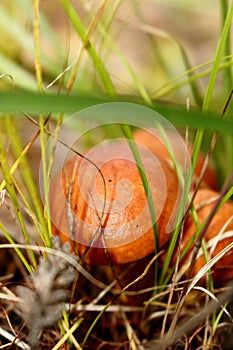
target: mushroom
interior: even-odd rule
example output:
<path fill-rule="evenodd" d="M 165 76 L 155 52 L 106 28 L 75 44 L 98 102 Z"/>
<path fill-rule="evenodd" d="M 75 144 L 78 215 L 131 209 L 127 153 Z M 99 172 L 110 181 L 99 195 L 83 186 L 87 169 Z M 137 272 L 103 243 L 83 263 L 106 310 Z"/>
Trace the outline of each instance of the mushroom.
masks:
<path fill-rule="evenodd" d="M 171 157 L 166 146 L 160 131 L 154 128 L 149 129 L 136 129 L 134 132 L 134 138 L 136 142 L 143 145 L 156 155 L 167 160 L 171 161 Z M 182 168 L 188 167 L 190 162 L 190 157 L 192 153 L 193 148 L 191 142 L 186 146 L 180 135 L 176 132 L 169 131 L 167 134 L 168 139 L 171 144 L 172 150 L 179 164 Z M 218 188 L 218 178 L 216 172 L 212 163 L 210 162 L 207 167 L 206 171 L 203 177 L 203 181 L 205 185 L 215 190 Z M 194 170 L 194 174 L 195 178 L 199 178 L 205 160 L 205 156 L 201 151 L 198 157 L 196 166 Z M 186 149 L 188 150 L 188 154 L 186 153 Z"/>
<path fill-rule="evenodd" d="M 217 212 L 212 219 L 204 236 L 209 254 L 209 259 L 215 256 L 219 253 L 231 243 L 233 239 L 233 202 L 227 201 Z M 194 205 L 197 213 L 198 219 L 200 225 L 208 218 L 219 195 L 218 192 L 208 189 L 203 188 L 198 191 L 194 200 Z M 215 264 L 212 269 L 213 279 L 216 284 L 221 284 L 233 278 L 233 249 L 231 249 L 217 262 Z M 181 252 L 185 248 L 190 240 L 192 240 L 197 230 L 194 220 L 191 214 L 186 219 L 184 225 L 183 239 L 181 248 Z M 206 263 L 205 259 L 202 253 L 201 247 L 192 271 L 193 277 Z M 191 256 L 193 250 L 194 244 L 193 244 L 185 259 Z M 177 254 L 175 254 L 173 261 L 177 258 Z"/>
<path fill-rule="evenodd" d="M 53 225 L 53 233 L 59 235 L 63 241 L 70 241 L 73 248 L 86 263 L 93 265 L 124 264 L 142 259 L 155 251 L 155 243 L 153 225 L 146 195 L 138 169 L 128 143 L 123 141 L 119 142 L 106 142 L 92 149 L 82 158 L 75 156 L 66 163 L 61 172 L 52 179 L 50 190 L 50 214 Z M 139 147 L 140 155 L 151 192 L 156 216 L 156 223 L 158 231 L 158 247 L 163 246 L 168 240 L 176 222 L 176 213 L 179 205 L 180 191 L 178 179 L 176 173 L 166 161 L 150 153 L 143 147 Z"/>

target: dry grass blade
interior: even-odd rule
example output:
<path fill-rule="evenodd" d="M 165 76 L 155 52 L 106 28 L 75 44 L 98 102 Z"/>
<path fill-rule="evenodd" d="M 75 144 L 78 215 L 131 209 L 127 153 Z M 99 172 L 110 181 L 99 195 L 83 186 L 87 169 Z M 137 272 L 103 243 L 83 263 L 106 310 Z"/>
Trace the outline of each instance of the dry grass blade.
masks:
<path fill-rule="evenodd" d="M 124 312 L 121 312 L 122 318 L 124 322 L 126 331 L 129 341 L 130 345 L 130 349 L 135 350 L 145 350 L 144 346 L 142 345 L 137 336 L 135 331 L 134 331 L 127 318 Z"/>
<path fill-rule="evenodd" d="M 233 299 L 233 283 L 231 282 L 228 289 L 220 295 L 217 300 L 212 300 L 203 310 L 192 317 L 188 320 L 186 320 L 172 332 L 168 332 L 163 339 L 159 342 L 154 343 L 149 343 L 146 349 L 149 350 L 158 350 L 165 349 L 169 346 L 173 344 L 179 339 L 184 337 L 184 335 L 187 335 L 199 325 L 203 322 L 203 320 L 214 312 L 226 302 Z"/>
<path fill-rule="evenodd" d="M 175 327 L 178 321 L 181 310 L 185 302 L 187 296 L 203 277 L 216 263 L 218 261 L 228 252 L 233 249 L 233 242 L 226 247 L 219 253 L 204 265 L 198 272 L 191 280 L 191 281 L 187 288 L 185 284 L 181 295 L 179 303 L 178 303 L 175 315 L 170 327 L 168 334 L 169 336 L 175 332 Z M 212 313 L 215 309 L 214 310 L 209 312 L 209 308 L 208 307 L 204 314 L 207 316 Z M 216 309 L 222 305 L 217 303 Z M 195 322 L 192 323 L 195 325 Z M 224 299 L 225 301 L 228 299 Z M 200 321 L 202 320 L 204 319 L 200 319 Z M 185 289 L 185 294 L 184 292 Z"/>
<path fill-rule="evenodd" d="M 207 263 L 202 267 L 194 277 L 191 282 L 187 290 L 187 294 L 191 291 L 201 278 L 215 265 L 217 261 L 218 261 L 228 252 L 233 249 L 233 242 L 227 246 Z"/>
<path fill-rule="evenodd" d="M 66 328 L 68 327 L 65 327 L 66 331 L 65 335 L 61 338 L 57 344 L 51 349 L 53 350 L 57 350 L 61 349 L 61 347 L 69 337 L 71 337 L 73 332 L 77 329 L 82 321 L 82 319 L 80 319 L 75 323 L 74 323 L 72 327 L 69 329 Z M 80 350 L 81 349 L 80 345 L 76 342 L 76 349 Z M 64 322 L 63 325 L 64 326 L 65 326 Z"/>
<path fill-rule="evenodd" d="M 20 339 L 15 339 L 15 336 L 10 333 L 6 331 L 0 327 L 0 335 L 4 337 L 5 339 L 9 340 L 10 343 L 8 344 L 10 349 L 12 343 L 16 344 L 19 348 L 26 350 L 31 350 L 31 347 L 27 344 L 25 342 L 18 340 Z M 0 350 L 2 348 L 4 348 L 0 346 Z"/>
<path fill-rule="evenodd" d="M 140 312 L 144 311 L 144 307 L 142 306 L 134 306 L 128 305 L 130 306 L 114 305 L 110 305 L 106 310 L 106 312 L 121 312 L 119 311 L 126 312 Z M 77 311 L 97 312 L 99 312 L 103 310 L 106 306 L 107 305 L 101 304 L 97 304 L 92 303 L 88 304 L 82 304 L 74 305 L 74 309 Z M 69 303 L 67 306 L 67 310 L 71 310 L 69 309 L 72 308 Z"/>

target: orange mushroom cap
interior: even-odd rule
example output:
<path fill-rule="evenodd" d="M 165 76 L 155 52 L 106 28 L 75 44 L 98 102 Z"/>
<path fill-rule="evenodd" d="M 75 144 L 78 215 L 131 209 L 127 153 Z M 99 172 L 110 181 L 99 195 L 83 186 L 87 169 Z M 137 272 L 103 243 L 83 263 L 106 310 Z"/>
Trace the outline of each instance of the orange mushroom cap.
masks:
<path fill-rule="evenodd" d="M 215 256 L 230 244 L 233 240 L 233 202 L 229 201 L 222 206 L 212 219 L 204 236 L 210 256 L 210 258 Z M 202 188 L 198 191 L 194 201 L 194 205 L 196 209 L 199 222 L 201 224 L 205 221 L 210 214 L 215 202 L 219 195 L 219 193 L 211 190 Z M 222 257 L 212 268 L 214 281 L 219 282 L 223 282 L 233 278 L 233 249 L 232 249 Z M 193 237 L 197 229 L 193 219 L 190 214 L 185 221 L 184 228 L 184 235 L 181 249 L 183 249 Z M 204 256 L 200 255 L 196 260 L 193 271 L 194 276 L 206 263 Z M 201 247 L 199 252 L 201 254 Z"/>
<path fill-rule="evenodd" d="M 136 142 L 143 145 L 156 155 L 167 160 L 171 160 L 171 157 L 165 144 L 163 141 L 162 136 L 157 129 L 136 129 L 134 133 L 134 138 Z M 181 137 L 178 133 L 171 132 L 167 132 L 167 136 L 170 143 L 175 156 L 181 168 L 188 167 L 190 162 L 190 158 L 187 159 L 186 146 L 184 142 Z M 204 183 L 211 188 L 215 190 L 218 188 L 218 178 L 216 172 L 212 163 L 210 162 L 207 168 L 203 178 Z M 196 166 L 194 170 L 194 176 L 199 179 L 205 159 L 205 155 L 200 151 L 197 161 Z M 190 142 L 187 147 L 188 152 L 191 157 L 192 154 L 193 147 Z"/>
<path fill-rule="evenodd" d="M 53 226 L 53 233 L 60 235 L 63 241 L 70 241 L 81 258 L 88 250 L 85 261 L 91 264 L 109 264 L 110 260 L 113 264 L 121 264 L 131 262 L 142 258 L 153 252 L 155 248 L 153 225 L 146 195 L 138 169 L 131 151 L 127 142 L 111 143 L 105 143 L 89 151 L 85 158 L 73 157 L 52 180 L 50 190 L 50 213 Z M 156 216 L 156 221 L 158 232 L 158 243 L 159 247 L 168 241 L 176 220 L 176 213 L 179 203 L 180 193 L 178 180 L 175 172 L 167 162 L 153 155 L 141 146 L 139 151 L 152 195 Z"/>

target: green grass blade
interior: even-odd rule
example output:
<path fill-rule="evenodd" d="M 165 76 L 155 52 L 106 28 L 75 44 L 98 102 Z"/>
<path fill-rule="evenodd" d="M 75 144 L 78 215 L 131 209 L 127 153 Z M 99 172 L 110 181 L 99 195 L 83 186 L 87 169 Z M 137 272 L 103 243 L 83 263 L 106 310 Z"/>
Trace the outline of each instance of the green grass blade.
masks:
<path fill-rule="evenodd" d="M 211 72 L 212 68 L 207 69 L 199 73 L 193 74 L 196 68 L 197 67 L 195 67 L 179 75 L 168 81 L 154 92 L 153 95 L 153 99 L 158 99 L 168 95 L 174 91 L 189 84 L 191 84 L 197 80 L 202 79 L 209 76 Z M 228 61 L 230 62 L 222 63 L 219 67 L 219 72 L 227 70 L 228 68 L 233 66 L 233 61 Z M 188 74 L 188 78 L 181 81 L 176 81 L 185 76 L 185 78 Z M 202 66 L 204 67 L 204 63 Z"/>
<path fill-rule="evenodd" d="M 17 254 L 24 265 L 29 273 L 31 274 L 33 273 L 33 269 L 32 268 L 28 262 L 25 257 L 22 253 L 19 248 L 15 247 L 14 249 Z M 1 222 L 0 220 L 0 229 L 3 234 L 8 241 L 13 245 L 15 244 L 15 243 L 12 237 Z"/>
<path fill-rule="evenodd" d="M 34 42 L 35 50 L 35 68 L 36 78 L 38 89 L 41 93 L 43 90 L 42 69 L 41 64 L 41 58 L 40 39 L 40 22 L 39 16 L 40 18 L 39 5 L 39 0 L 33 0 L 33 13 L 34 17 L 33 24 Z"/>
<path fill-rule="evenodd" d="M 28 244 L 30 244 L 30 238 L 27 231 L 25 224 L 24 219 L 21 213 L 18 201 L 17 196 L 14 185 L 14 180 L 11 175 L 9 169 L 10 171 L 9 166 L 7 161 L 7 157 L 5 152 L 2 139 L 0 139 L 0 166 L 3 177 L 5 181 L 7 191 L 8 191 L 11 201 L 13 205 L 16 217 L 18 221 L 26 242 Z M 34 266 L 36 266 L 36 260 L 33 251 L 29 250 L 29 254 L 31 261 Z M 1 132 L 2 134 L 2 129 Z"/>
<path fill-rule="evenodd" d="M 151 104 L 152 102 L 150 97 L 146 90 L 141 81 L 138 77 L 137 74 L 129 62 L 119 48 L 111 37 L 99 23 L 99 30 L 101 34 L 105 39 L 105 42 L 109 44 L 110 49 L 116 53 L 119 59 L 123 64 L 125 66 L 133 81 L 134 85 L 142 99 L 148 104 Z"/>
<path fill-rule="evenodd" d="M 216 51 L 213 66 L 211 72 L 209 81 L 206 93 L 204 99 L 203 103 L 202 110 L 205 111 L 209 109 L 211 100 L 213 93 L 219 68 L 220 63 L 226 46 L 227 40 L 231 26 L 233 14 L 233 2 L 232 2 L 226 15 L 224 24 L 221 33 Z"/>
<path fill-rule="evenodd" d="M 226 92 L 226 96 L 229 94 L 232 89 L 233 86 L 232 71 L 231 67 L 229 65 L 228 69 L 224 70 L 225 86 L 227 90 Z M 223 29 L 226 18 L 228 10 L 228 1 L 226 0 L 222 0 L 220 1 L 221 17 L 222 27 Z M 227 36 L 225 45 L 224 52 L 226 56 L 230 56 L 232 52 L 231 47 L 231 35 L 230 30 Z M 230 59 L 229 57 L 228 60 Z"/>
<path fill-rule="evenodd" d="M 17 112 L 22 111 L 26 112 L 43 113 L 56 112 L 75 113 L 88 107 L 106 103 L 116 102 L 116 100 L 107 97 L 85 96 L 71 96 L 47 94 L 15 93 L 0 93 L 0 100 L 1 112 Z M 201 128 L 212 131 L 217 131 L 224 134 L 233 134 L 233 121 L 220 119 L 220 115 L 218 114 L 203 112 L 196 110 L 192 110 L 188 111 L 184 108 L 171 105 L 157 104 L 148 107 L 159 113 L 174 125 L 178 127 L 187 126 L 195 130 Z M 138 122 L 140 126 L 143 121 L 145 126 L 153 126 L 155 121 L 153 113 L 149 113 L 145 116 L 141 116 L 140 112 L 132 116 L 128 116 L 128 124 L 134 125 Z M 105 116 L 97 115 L 95 117 L 95 122 L 110 122 L 125 123 L 124 116 L 112 110 L 107 120 Z M 135 103 L 135 100 L 127 98 L 120 97 L 116 99 L 120 102 Z M 137 102 L 138 106 L 147 105 Z"/>
<path fill-rule="evenodd" d="M 35 183 L 32 175 L 30 167 L 24 152 L 20 138 L 18 132 L 15 118 L 11 117 L 6 117 L 8 118 L 4 118 L 4 125 L 6 129 L 6 132 L 9 138 L 11 138 L 11 147 L 15 157 L 19 162 L 20 166 L 19 167 L 20 173 L 21 171 L 21 176 L 25 184 L 28 195 L 32 204 L 33 208 L 31 208 L 27 205 L 29 211 L 32 217 L 34 217 L 34 211 L 36 214 L 42 229 L 42 232 L 39 228 L 40 235 L 41 233 L 43 237 L 44 232 L 46 232 L 46 227 L 42 203 Z M 37 220 L 33 219 L 34 223 L 38 226 L 37 224 Z M 26 202 L 26 200 L 23 201 Z"/>
<path fill-rule="evenodd" d="M 39 121 L 40 128 L 41 142 L 41 163 L 42 169 L 43 183 L 44 197 L 45 209 L 48 217 L 50 217 L 49 193 L 49 175 L 48 170 L 50 159 L 50 154 L 48 154 L 49 149 L 45 146 L 47 146 L 47 142 L 49 142 L 49 138 L 44 129 L 45 125 L 45 120 L 43 116 L 40 116 Z M 45 244 L 47 247 L 51 247 L 51 242 L 50 238 L 52 235 L 52 230 L 51 221 L 47 219 L 47 228 L 45 232 L 44 233 L 44 238 Z"/>
<path fill-rule="evenodd" d="M 104 87 L 106 91 L 110 96 L 114 97 L 115 95 L 115 88 L 105 67 L 98 55 L 94 47 L 91 43 L 88 36 L 88 33 L 81 19 L 69 0 L 59 0 L 62 5 L 75 29 L 80 37 L 83 43 L 83 44 L 92 60 L 96 70 L 98 72 Z"/>
<path fill-rule="evenodd" d="M 129 125 L 123 124 L 121 127 L 124 134 L 129 143 L 129 145 L 133 154 L 142 182 L 147 198 L 151 219 L 154 236 L 155 250 L 155 256 L 158 252 L 158 237 L 157 220 L 154 205 L 152 194 L 144 169 L 143 163 L 136 144 L 134 141 L 133 137 L 132 132 Z M 156 259 L 155 266 L 155 285 L 159 284 L 158 283 L 158 264 Z"/>
<path fill-rule="evenodd" d="M 202 107 L 202 111 L 206 111 L 209 110 L 212 96 L 214 91 L 215 86 L 220 64 L 229 33 L 231 26 L 232 19 L 233 15 L 233 1 L 226 16 L 219 40 L 215 54 L 215 57 L 210 75 L 209 81 L 203 103 Z M 195 168 L 199 152 L 200 152 L 202 142 L 204 134 L 204 129 L 200 128 L 197 132 L 196 137 L 194 143 L 192 158 L 192 163 L 194 168 Z"/>
<path fill-rule="evenodd" d="M 84 319 L 83 318 L 79 318 L 72 326 L 64 335 L 58 342 L 51 350 L 57 350 L 61 349 L 61 348 L 63 345 L 75 331 L 81 324 L 82 323 Z"/>
<path fill-rule="evenodd" d="M 28 29 L 21 17 L 18 18 L 8 11 L 4 5 L 0 4 L 0 19 L 2 34 L 4 36 L 9 37 L 10 42 L 14 43 L 19 51 L 26 52 L 29 57 L 34 57 L 34 46 L 32 33 Z M 40 13 L 40 18 L 41 32 L 51 46 L 50 50 L 42 50 L 41 55 L 42 66 L 44 71 L 50 76 L 58 75 L 62 66 L 61 61 L 61 57 L 64 56 L 64 46 L 56 32 L 42 13 Z M 22 62 L 21 65 L 17 64 L 14 57 L 8 56 L 3 47 L 1 54 L 4 59 L 0 60 L 1 71 L 11 72 L 11 73 L 15 79 L 16 86 L 20 86 L 25 88 L 31 90 L 31 82 L 22 78 L 20 82 L 17 76 L 22 74 L 23 71 L 26 79 L 26 74 L 29 76 L 31 68 L 27 62 Z M 22 8 L 29 9 L 27 14 L 28 26 L 33 26 L 33 15 L 31 9 L 31 2 L 29 1 L 24 2 L 20 1 Z M 55 51 L 55 55 L 51 57 L 51 50 Z M 35 82 L 35 78 L 31 72 L 34 83 Z M 13 65 L 14 71 L 10 70 Z M 33 89 L 36 89 L 36 85 Z"/>

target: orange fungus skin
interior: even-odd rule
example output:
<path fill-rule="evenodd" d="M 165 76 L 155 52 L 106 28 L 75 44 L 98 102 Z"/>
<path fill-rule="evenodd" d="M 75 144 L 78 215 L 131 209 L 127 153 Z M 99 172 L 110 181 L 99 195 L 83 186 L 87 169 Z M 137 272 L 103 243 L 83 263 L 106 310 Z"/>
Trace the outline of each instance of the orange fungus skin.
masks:
<path fill-rule="evenodd" d="M 231 243 L 232 243 L 233 227 L 233 202 L 227 201 L 214 216 L 204 236 L 205 241 L 207 246 L 210 258 L 214 257 Z M 194 203 L 198 216 L 199 224 L 202 224 L 210 214 L 212 209 L 215 204 L 215 201 L 218 197 L 219 193 L 209 189 L 200 189 L 197 193 Z M 229 280 L 233 278 L 233 251 L 232 249 L 222 257 L 212 268 L 213 278 L 216 283 L 221 283 Z M 184 228 L 184 236 L 181 249 L 182 250 L 194 236 L 197 230 L 195 223 L 191 215 L 189 215 L 185 221 Z M 198 257 L 195 263 L 192 273 L 194 275 L 207 263 L 202 253 L 202 249 L 200 248 Z M 194 246 L 192 246 L 191 251 L 192 251 Z"/>
<path fill-rule="evenodd" d="M 138 169 L 127 143 L 121 143 L 117 145 L 106 145 L 100 149 L 96 148 L 86 155 L 91 161 L 77 157 L 72 158 L 52 180 L 50 188 L 50 213 L 53 226 L 53 233 L 60 235 L 63 241 L 69 241 L 74 249 L 81 258 L 85 257 L 85 261 L 90 264 L 122 264 L 141 259 L 155 251 L 155 245 L 154 232 L 147 198 Z M 176 213 L 179 203 L 179 185 L 176 173 L 168 163 L 158 157 L 151 157 L 141 151 L 142 159 L 153 200 L 156 217 L 156 221 L 158 232 L 158 246 L 160 247 L 168 241 L 175 223 Z"/>
<path fill-rule="evenodd" d="M 134 133 L 134 140 L 140 144 L 146 147 L 153 153 L 164 159 L 171 161 L 171 157 L 165 144 L 161 136 L 156 129 L 137 129 Z M 192 156 L 193 147 L 190 142 L 187 146 L 187 151 L 190 158 L 185 160 L 187 156 L 185 151 L 186 145 L 183 139 L 183 143 L 179 134 L 169 132 L 167 136 L 177 160 L 181 167 L 184 168 L 190 160 L 191 154 Z M 218 177 L 216 172 L 212 163 L 210 162 L 207 167 L 206 171 L 203 178 L 203 183 L 207 186 L 214 190 L 218 189 Z M 204 153 L 200 152 L 197 161 L 194 171 L 194 178 L 197 179 L 200 177 L 203 165 L 204 165 L 205 157 Z"/>

